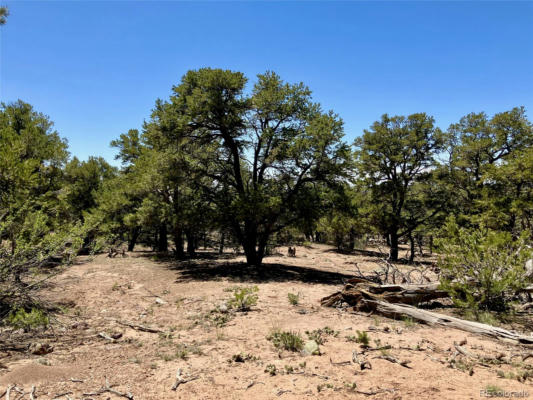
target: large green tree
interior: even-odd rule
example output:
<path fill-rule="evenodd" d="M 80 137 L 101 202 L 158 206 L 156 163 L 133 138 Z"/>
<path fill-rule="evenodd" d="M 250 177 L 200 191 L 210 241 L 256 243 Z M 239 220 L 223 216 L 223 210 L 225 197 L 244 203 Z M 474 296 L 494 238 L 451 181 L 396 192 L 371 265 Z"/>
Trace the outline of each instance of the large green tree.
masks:
<path fill-rule="evenodd" d="M 423 112 L 406 116 L 393 116 L 383 115 L 380 121 L 376 121 L 355 143 L 359 179 L 371 190 L 371 198 L 367 211 L 383 234 L 389 235 L 390 244 L 390 260 L 398 260 L 398 244 L 401 237 L 408 235 L 439 212 L 441 208 L 435 202 L 438 198 L 437 191 L 431 186 L 431 175 L 437 164 L 436 157 L 444 145 L 444 136 L 434 123 L 434 119 Z"/>
<path fill-rule="evenodd" d="M 343 141 L 343 122 L 332 112 L 323 112 L 317 103 L 312 102 L 310 90 L 302 84 L 288 84 L 272 71 L 259 75 L 250 92 L 246 92 L 247 79 L 241 72 L 206 68 L 188 72 L 174 91 L 167 108 L 175 127 L 166 133 L 179 141 L 184 140 L 187 148 L 193 147 L 199 151 L 195 162 L 189 166 L 193 173 L 209 179 L 197 180 L 198 186 L 215 205 L 218 213 L 242 245 L 249 265 L 261 265 L 269 238 L 283 228 L 299 222 L 303 217 L 300 206 L 306 199 L 311 198 L 317 182 L 334 182 L 344 176 L 350 155 L 349 147 Z"/>
<path fill-rule="evenodd" d="M 490 118 L 484 113 L 472 113 L 465 116 L 457 124 L 452 124 L 448 130 L 450 159 L 449 166 L 449 187 L 453 190 L 459 223 L 463 225 L 477 226 L 484 225 L 489 228 L 511 232 L 515 237 L 523 230 L 531 226 L 531 199 L 532 175 L 531 162 L 533 142 L 533 125 L 528 121 L 524 107 L 517 108 L 499 113 Z"/>

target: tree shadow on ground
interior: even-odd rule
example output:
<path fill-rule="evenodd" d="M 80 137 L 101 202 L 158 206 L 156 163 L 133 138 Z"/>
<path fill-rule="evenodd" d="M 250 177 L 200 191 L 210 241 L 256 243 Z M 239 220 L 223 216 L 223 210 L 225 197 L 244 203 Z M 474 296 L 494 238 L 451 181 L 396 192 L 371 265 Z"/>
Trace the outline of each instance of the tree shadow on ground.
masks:
<path fill-rule="evenodd" d="M 378 262 L 382 259 L 388 259 L 389 255 L 386 253 L 381 252 L 372 250 L 368 250 L 356 249 L 350 251 L 340 250 L 333 248 L 329 249 L 323 250 L 324 253 L 333 253 L 347 255 L 354 255 L 358 254 L 369 257 L 363 260 L 367 262 Z M 400 258 L 393 264 L 399 264 L 413 266 L 422 265 L 429 266 L 434 264 L 434 261 L 428 260 L 420 260 L 420 257 L 430 257 L 427 255 L 419 256 L 419 254 L 411 264 L 407 258 Z"/>
<path fill-rule="evenodd" d="M 222 261 L 236 256 L 225 254 L 221 256 L 215 253 L 201 252 L 197 257 L 184 260 L 174 260 L 170 258 L 154 260 L 164 262 L 167 268 L 179 272 L 176 282 L 205 281 L 215 281 L 225 279 L 236 282 L 261 283 L 298 281 L 304 283 L 319 283 L 331 285 L 338 285 L 353 277 L 353 275 L 321 270 L 313 268 L 276 263 L 268 263 L 268 259 L 261 267 L 250 266 L 243 262 L 229 261 Z"/>

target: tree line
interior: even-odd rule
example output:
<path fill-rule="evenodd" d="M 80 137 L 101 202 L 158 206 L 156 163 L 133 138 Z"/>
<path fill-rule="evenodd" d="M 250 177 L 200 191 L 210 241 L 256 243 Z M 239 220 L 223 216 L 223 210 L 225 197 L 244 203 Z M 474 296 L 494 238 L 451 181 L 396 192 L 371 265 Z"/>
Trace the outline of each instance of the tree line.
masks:
<path fill-rule="evenodd" d="M 248 264 L 261 267 L 264 258 L 274 246 L 291 243 L 297 239 L 334 243 L 340 250 L 351 251 L 371 235 L 382 237 L 390 247 L 389 260 L 398 261 L 400 242 L 410 243 L 409 262 L 414 260 L 417 244 L 428 246 L 454 231 L 463 230 L 505 235 L 508 244 L 521 240 L 530 244 L 533 237 L 533 126 L 521 106 L 489 116 L 483 112 L 467 114 L 444 131 L 437 127 L 433 117 L 424 113 L 401 116 L 384 115 L 351 143 L 345 142 L 343 122 L 338 114 L 323 109 L 304 83 L 289 84 L 273 72 L 260 73 L 252 83 L 241 72 L 205 68 L 186 72 L 167 100 L 157 99 L 150 116 L 140 129 L 132 129 L 112 141 L 122 166 L 116 168 L 99 156 L 83 161 L 69 157 L 67 142 L 53 128 L 52 120 L 21 101 L 0 106 L 0 282 L 15 282 L 25 273 L 83 252 L 98 252 L 113 244 L 125 243 L 130 251 L 140 243 L 160 252 L 171 252 L 178 258 L 193 256 L 201 242 L 221 249 L 229 245 L 241 247 Z M 14 289 L 2 289 L 0 297 L 10 293 Z"/>

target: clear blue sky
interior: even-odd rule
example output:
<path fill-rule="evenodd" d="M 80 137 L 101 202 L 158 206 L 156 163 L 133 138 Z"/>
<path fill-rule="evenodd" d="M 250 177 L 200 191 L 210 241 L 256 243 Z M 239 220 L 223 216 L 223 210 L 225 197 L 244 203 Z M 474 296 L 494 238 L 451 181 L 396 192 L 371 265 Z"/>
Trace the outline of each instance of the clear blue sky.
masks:
<path fill-rule="evenodd" d="M 274 70 L 289 82 L 303 81 L 313 90 L 315 100 L 340 114 L 345 121 L 346 138 L 350 141 L 384 113 L 403 114 L 424 111 L 433 115 L 443 129 L 470 111 L 483 111 L 491 114 L 523 104 L 533 118 L 533 2 L 294 2 L 214 2 L 42 1 L 7 1 L 11 15 L 0 33 L 1 46 L 0 97 L 5 103 L 20 98 L 51 117 L 61 135 L 68 138 L 72 154 L 82 158 L 92 155 L 102 155 L 111 161 L 114 153 L 108 143 L 129 128 L 139 128 L 148 116 L 156 98 L 167 98 L 173 86 L 188 69 L 210 66 L 242 71 L 250 78 L 266 70 Z"/>

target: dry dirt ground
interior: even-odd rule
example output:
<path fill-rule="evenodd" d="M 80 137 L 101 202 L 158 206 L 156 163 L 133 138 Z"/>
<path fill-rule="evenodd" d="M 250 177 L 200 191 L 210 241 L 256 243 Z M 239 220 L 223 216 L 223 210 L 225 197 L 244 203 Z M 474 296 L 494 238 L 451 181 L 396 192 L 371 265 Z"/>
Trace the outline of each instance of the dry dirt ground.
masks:
<path fill-rule="evenodd" d="M 343 255 L 326 246 L 314 245 L 310 247 L 297 247 L 296 258 L 279 254 L 266 258 L 264 269 L 260 271 L 245 268 L 242 257 L 227 253 L 222 258 L 206 251 L 197 259 L 185 261 L 162 260 L 147 252 L 132 252 L 125 258 L 108 258 L 104 255 L 82 259 L 55 277 L 43 291 L 45 298 L 62 305 L 62 311 L 53 322 L 53 330 L 35 334 L 31 341 L 53 345 L 53 351 L 44 355 L 13 351 L 0 352 L 0 396 L 8 385 L 16 384 L 28 393 L 33 385 L 38 399 L 123 399 L 112 392 L 98 393 L 107 380 L 113 389 L 124 394 L 131 393 L 134 399 L 310 399 L 318 398 L 423 399 L 478 399 L 481 391 L 492 386 L 509 391 L 533 393 L 532 381 L 521 382 L 508 376 L 522 368 L 531 368 L 533 357 L 511 365 L 476 364 L 464 357 L 452 369 L 446 360 L 452 357 L 455 343 L 467 341 L 463 347 L 472 353 L 486 356 L 522 354 L 526 351 L 515 346 L 451 329 L 434 328 L 412 323 L 356 314 L 320 306 L 320 299 L 341 288 L 343 279 L 350 278 L 356 261 L 363 271 L 376 269 L 375 259 L 367 254 Z M 298 332 L 307 340 L 306 332 L 329 327 L 320 355 L 305 356 L 297 352 L 278 351 L 267 337 L 274 328 Z M 254 285 L 259 288 L 257 304 L 250 312 L 227 313 L 213 312 L 231 296 L 233 287 Z M 351 362 L 353 351 L 362 352 L 360 345 L 352 340 L 358 331 L 368 331 L 371 347 L 391 345 L 389 350 L 371 350 L 359 357 L 370 362 L 372 369 L 363 369 Z M 9 342 L 25 337 L 21 332 L 1 332 L 2 341 Z M 172 390 L 178 368 L 187 382 Z M 122 323 L 154 328 L 162 333 L 138 331 Z M 376 357 L 391 356 L 410 363 L 404 366 Z M 288 292 L 299 295 L 299 305 L 289 305 Z M 100 332 L 118 338 L 112 341 L 99 336 Z M 11 400 L 20 395 L 16 392 L 11 392 Z M 275 371 L 275 376 L 264 370 Z"/>

